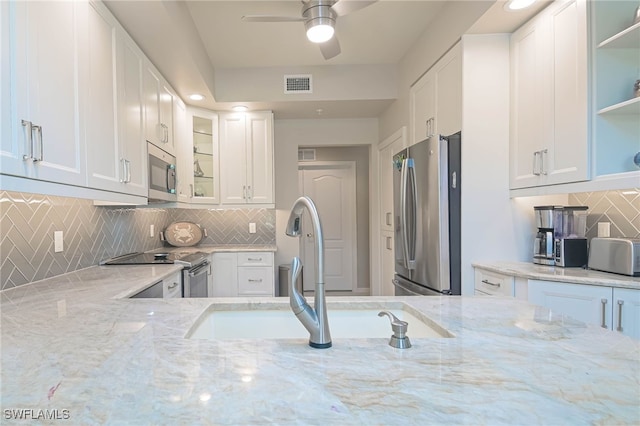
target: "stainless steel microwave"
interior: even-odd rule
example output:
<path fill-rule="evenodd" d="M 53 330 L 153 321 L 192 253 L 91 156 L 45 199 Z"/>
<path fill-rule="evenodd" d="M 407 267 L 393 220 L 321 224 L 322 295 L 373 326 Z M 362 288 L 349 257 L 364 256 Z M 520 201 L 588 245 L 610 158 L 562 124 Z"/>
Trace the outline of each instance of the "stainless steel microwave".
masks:
<path fill-rule="evenodd" d="M 149 193 L 148 198 L 149 202 L 172 202 L 177 201 L 176 186 L 176 161 L 175 157 L 152 144 L 148 143 L 149 186 Z"/>

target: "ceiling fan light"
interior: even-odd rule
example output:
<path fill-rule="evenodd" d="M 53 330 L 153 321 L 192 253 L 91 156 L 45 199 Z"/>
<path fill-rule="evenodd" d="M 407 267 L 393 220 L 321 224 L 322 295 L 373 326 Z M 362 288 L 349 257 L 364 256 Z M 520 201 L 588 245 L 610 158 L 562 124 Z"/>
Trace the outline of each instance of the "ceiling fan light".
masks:
<path fill-rule="evenodd" d="M 510 11 L 514 11 L 524 9 L 532 5 L 537 0 L 510 0 L 505 4 L 504 9 Z"/>
<path fill-rule="evenodd" d="M 307 37 L 311 42 L 316 43 L 323 43 L 331 39 L 334 34 L 334 30 L 333 26 L 326 24 L 320 24 L 309 27 L 307 31 Z"/>

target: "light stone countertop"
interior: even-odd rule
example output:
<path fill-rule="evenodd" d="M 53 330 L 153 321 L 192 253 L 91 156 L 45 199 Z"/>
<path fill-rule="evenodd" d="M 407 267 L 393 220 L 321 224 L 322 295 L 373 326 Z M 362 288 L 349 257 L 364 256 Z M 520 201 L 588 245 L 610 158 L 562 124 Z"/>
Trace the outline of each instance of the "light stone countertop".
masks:
<path fill-rule="evenodd" d="M 277 252 L 277 246 L 265 244 L 258 245 L 242 244 L 221 244 L 219 245 L 200 245 L 188 247 L 179 247 L 165 246 L 165 247 L 152 250 L 153 253 L 168 252 L 203 252 L 209 254 L 220 252 Z"/>
<path fill-rule="evenodd" d="M 389 347 L 386 339 L 334 339 L 332 349 L 310 349 L 305 339 L 212 341 L 183 339 L 194 322 L 211 304 L 252 307 L 288 303 L 287 299 L 115 299 L 116 295 L 134 291 L 177 270 L 175 265 L 150 266 L 97 266 L 0 292 L 1 338 L 2 424 L 14 424 L 6 409 L 67 410 L 71 424 L 115 424 L 119 425 L 192 424 L 263 425 L 271 424 L 320 425 L 404 424 L 429 425 L 640 424 L 640 342 L 611 331 L 584 324 L 512 298 L 488 297 L 328 297 L 328 316 L 337 304 L 347 305 L 365 301 L 374 308 L 406 303 L 453 333 L 454 338 L 412 339 L 413 347 L 404 351 Z"/>
<path fill-rule="evenodd" d="M 596 285 L 627 288 L 640 289 L 640 277 L 634 277 L 580 268 L 566 268 L 555 266 L 551 266 L 541 265 L 525 262 L 493 261 L 495 262 L 475 262 L 471 265 L 476 268 L 481 268 L 486 270 L 511 276 L 530 279 L 562 282 L 591 285 Z"/>

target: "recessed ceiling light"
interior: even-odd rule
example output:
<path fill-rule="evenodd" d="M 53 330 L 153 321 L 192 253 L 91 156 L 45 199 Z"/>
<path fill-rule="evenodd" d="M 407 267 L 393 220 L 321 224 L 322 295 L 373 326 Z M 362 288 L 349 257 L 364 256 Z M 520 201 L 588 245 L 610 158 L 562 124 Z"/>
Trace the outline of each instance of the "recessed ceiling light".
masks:
<path fill-rule="evenodd" d="M 249 108 L 243 105 L 237 105 L 232 107 L 233 111 L 238 112 L 246 112 L 248 109 Z"/>
<path fill-rule="evenodd" d="M 205 97 L 203 95 L 199 94 L 192 94 L 188 97 L 192 100 L 195 101 L 200 101 L 204 99 Z"/>
<path fill-rule="evenodd" d="M 504 5 L 504 9 L 508 11 L 515 11 L 519 10 L 524 9 L 532 5 L 537 0 L 510 0 Z"/>

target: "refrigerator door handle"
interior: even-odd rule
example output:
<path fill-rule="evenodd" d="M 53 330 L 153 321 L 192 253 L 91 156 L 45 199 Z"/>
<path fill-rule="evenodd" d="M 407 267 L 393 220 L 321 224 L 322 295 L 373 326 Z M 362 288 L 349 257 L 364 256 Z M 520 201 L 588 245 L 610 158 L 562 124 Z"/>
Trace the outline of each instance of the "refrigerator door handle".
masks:
<path fill-rule="evenodd" d="M 416 232 L 416 206 L 417 194 L 415 173 L 414 166 L 414 162 L 412 158 L 408 158 L 403 161 L 403 165 L 401 179 L 401 225 L 403 240 L 403 250 L 405 267 L 410 270 L 414 270 L 416 267 L 415 257 L 416 245 L 415 230 Z M 409 190 L 409 180 L 411 180 L 411 193 Z M 411 212 L 409 210 L 408 202 L 411 202 Z"/>
<path fill-rule="evenodd" d="M 411 197 L 411 209 L 409 217 L 410 220 L 407 232 L 408 242 L 408 258 L 407 256 L 408 269 L 412 270 L 416 270 L 416 248 L 417 238 L 416 234 L 417 228 L 417 202 L 418 196 L 417 192 L 415 166 L 413 160 L 411 157 L 408 161 L 407 171 L 410 182 L 411 189 L 410 193 Z"/>
<path fill-rule="evenodd" d="M 408 268 L 408 244 L 406 224 L 406 206 L 407 184 L 407 159 L 404 159 L 402 163 L 400 189 L 400 224 L 402 241 L 403 255 L 403 263 L 405 268 Z"/>

